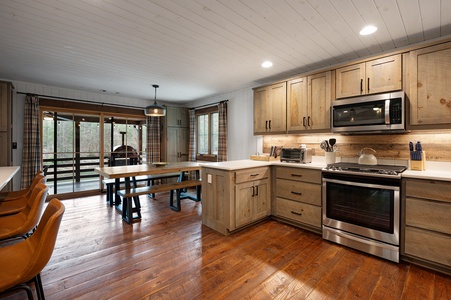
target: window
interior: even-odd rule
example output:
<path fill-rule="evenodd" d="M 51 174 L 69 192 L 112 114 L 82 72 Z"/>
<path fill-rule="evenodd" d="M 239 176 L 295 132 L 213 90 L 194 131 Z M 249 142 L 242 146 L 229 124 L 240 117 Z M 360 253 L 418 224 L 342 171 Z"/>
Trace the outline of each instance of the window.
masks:
<path fill-rule="evenodd" d="M 217 161 L 218 150 L 219 132 L 219 114 L 217 106 L 196 111 L 197 130 L 196 134 L 197 148 L 197 160 Z"/>

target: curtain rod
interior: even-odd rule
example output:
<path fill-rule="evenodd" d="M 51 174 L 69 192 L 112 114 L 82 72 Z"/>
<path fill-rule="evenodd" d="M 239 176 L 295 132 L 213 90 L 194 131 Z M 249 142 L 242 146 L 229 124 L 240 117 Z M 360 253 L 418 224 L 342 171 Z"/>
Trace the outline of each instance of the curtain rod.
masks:
<path fill-rule="evenodd" d="M 16 92 L 16 94 L 29 95 L 35 95 L 35 96 L 47 98 L 59 100 L 65 100 L 69 101 L 78 102 L 88 103 L 116 107 L 130 108 L 137 109 L 144 109 L 143 107 L 139 107 L 126 105 L 117 104 L 113 104 L 101 102 L 86 100 L 77 99 L 71 98 L 54 96 L 44 95 L 29 93 L 20 92 Z"/>
<path fill-rule="evenodd" d="M 223 100 L 221 101 L 220 101 L 212 103 L 199 106 L 190 108 L 191 109 L 197 109 L 207 107 L 213 106 L 217 104 L 224 103 L 228 102 L 230 100 Z"/>

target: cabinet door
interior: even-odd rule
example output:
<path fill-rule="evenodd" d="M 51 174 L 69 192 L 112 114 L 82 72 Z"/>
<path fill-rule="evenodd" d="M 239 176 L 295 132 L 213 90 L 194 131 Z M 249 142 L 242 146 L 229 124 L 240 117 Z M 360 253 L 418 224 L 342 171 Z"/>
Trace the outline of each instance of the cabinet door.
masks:
<path fill-rule="evenodd" d="M 340 68 L 336 70 L 336 98 L 342 98 L 355 96 L 364 94 L 364 91 L 366 91 L 365 72 L 365 63 L 360 63 L 362 64 L 357 64 Z"/>
<path fill-rule="evenodd" d="M 251 223 L 253 220 L 254 195 L 253 182 L 247 182 L 236 185 L 235 199 L 235 222 L 236 228 Z"/>
<path fill-rule="evenodd" d="M 449 88 L 451 81 L 451 72 L 449 71 L 451 66 L 451 42 L 418 50 L 410 52 L 411 71 L 410 94 L 411 114 L 410 123 L 413 125 L 451 124 L 451 89 Z"/>
<path fill-rule="evenodd" d="M 8 91 L 7 84 L 5 83 L 0 83 L 0 132 L 8 132 L 8 122 L 9 118 L 8 105 Z"/>
<path fill-rule="evenodd" d="M 168 162 L 173 162 L 188 161 L 188 151 L 189 129 L 185 128 L 167 127 L 167 158 Z"/>
<path fill-rule="evenodd" d="M 269 117 L 269 122 L 268 126 L 271 133 L 286 133 L 286 94 L 286 82 L 276 84 L 269 86 L 269 97 L 267 100 L 267 106 L 270 110 L 265 113 Z"/>
<path fill-rule="evenodd" d="M 260 181 L 254 182 L 254 213 L 253 220 L 258 220 L 263 218 L 269 215 L 270 214 L 269 191 L 269 180 L 265 179 Z"/>
<path fill-rule="evenodd" d="M 331 94 L 331 71 L 316 74 L 308 77 L 308 92 L 309 118 L 307 121 L 307 127 L 313 130 L 326 129 L 330 129 L 330 116 Z"/>
<path fill-rule="evenodd" d="M 401 71 L 402 67 L 401 60 L 401 54 L 397 54 L 399 55 L 395 55 L 374 60 L 367 62 L 365 66 L 366 78 L 366 93 L 369 94 L 385 92 L 399 90 L 402 88 L 402 76 Z"/>
<path fill-rule="evenodd" d="M 267 117 L 266 113 L 267 109 L 266 104 L 267 106 L 268 91 L 267 87 L 265 87 L 254 90 L 254 134 L 262 134 L 266 133 L 268 124 L 267 123 Z"/>
<path fill-rule="evenodd" d="M 308 97 L 307 90 L 308 84 L 307 79 L 308 78 L 304 77 L 288 81 L 287 86 L 287 128 L 288 132 L 293 131 L 300 131 L 306 129 L 308 113 Z"/>
<path fill-rule="evenodd" d="M 184 108 L 174 107 L 169 107 L 171 106 L 167 107 L 166 122 L 166 126 L 175 127 L 189 127 L 189 114 L 188 109 Z"/>

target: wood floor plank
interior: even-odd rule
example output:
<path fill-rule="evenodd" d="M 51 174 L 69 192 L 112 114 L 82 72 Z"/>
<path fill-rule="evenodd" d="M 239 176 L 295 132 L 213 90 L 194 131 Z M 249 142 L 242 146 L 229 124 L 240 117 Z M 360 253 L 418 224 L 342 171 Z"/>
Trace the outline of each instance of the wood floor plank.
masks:
<path fill-rule="evenodd" d="M 272 220 L 268 220 L 228 236 L 224 236 L 201 224 L 202 204 L 188 200 L 182 200 L 182 212 L 175 212 L 169 208 L 168 193 L 160 193 L 154 200 L 142 195 L 142 220 L 131 225 L 124 222 L 115 208 L 107 205 L 104 195 L 92 197 L 63 200 L 66 209 L 52 258 L 41 273 L 45 294 L 47 299 L 217 299 L 394 299 L 451 299 L 451 276 L 432 271 L 402 262 L 397 264 L 326 241 L 319 235 Z M 0 297 L 9 300 L 24 299 L 24 292 Z"/>

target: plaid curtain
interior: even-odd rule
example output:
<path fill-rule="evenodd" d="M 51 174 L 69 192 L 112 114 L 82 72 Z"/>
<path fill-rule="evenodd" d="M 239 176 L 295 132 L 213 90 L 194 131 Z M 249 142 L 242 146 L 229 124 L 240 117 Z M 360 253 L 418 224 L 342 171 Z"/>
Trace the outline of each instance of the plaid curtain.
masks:
<path fill-rule="evenodd" d="M 160 126 L 160 117 L 150 117 L 146 117 L 147 129 L 147 143 L 146 147 L 147 159 L 147 163 L 149 164 L 153 162 L 160 162 L 160 143 L 161 145 L 160 137 L 161 133 Z"/>
<path fill-rule="evenodd" d="M 40 132 L 39 98 L 35 95 L 27 94 L 25 98 L 24 119 L 24 131 L 22 160 L 21 171 L 21 187 L 24 188 L 30 185 L 35 175 L 41 168 L 41 157 Z"/>
<path fill-rule="evenodd" d="M 218 151 L 218 160 L 219 162 L 223 161 L 227 161 L 227 101 L 222 101 L 218 104 L 219 120 L 219 130 Z"/>
<path fill-rule="evenodd" d="M 196 140 L 196 120 L 195 109 L 191 109 L 190 111 L 189 109 L 189 157 L 188 161 L 196 161 L 196 145 L 197 147 Z"/>

